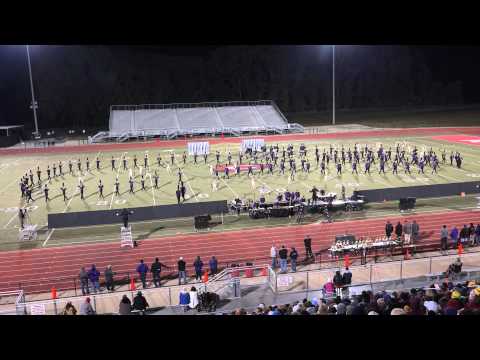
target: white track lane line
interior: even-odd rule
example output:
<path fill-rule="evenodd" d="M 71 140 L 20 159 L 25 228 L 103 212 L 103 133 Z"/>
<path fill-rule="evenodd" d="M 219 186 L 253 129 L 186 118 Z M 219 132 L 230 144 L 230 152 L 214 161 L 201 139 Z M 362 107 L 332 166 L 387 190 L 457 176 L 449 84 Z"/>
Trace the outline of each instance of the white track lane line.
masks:
<path fill-rule="evenodd" d="M 42 245 L 42 247 L 45 247 L 48 241 L 55 230 L 55 228 L 52 228 L 51 232 L 48 235 L 46 239 Z"/>

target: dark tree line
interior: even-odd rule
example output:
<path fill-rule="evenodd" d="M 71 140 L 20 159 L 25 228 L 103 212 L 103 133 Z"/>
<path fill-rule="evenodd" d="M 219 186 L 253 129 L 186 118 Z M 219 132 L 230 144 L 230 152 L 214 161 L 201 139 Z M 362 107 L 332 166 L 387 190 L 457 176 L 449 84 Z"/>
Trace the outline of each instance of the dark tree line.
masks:
<path fill-rule="evenodd" d="M 273 99 L 283 112 L 323 111 L 330 109 L 332 98 L 332 84 L 331 49 L 327 47 L 271 46 L 242 46 L 218 47 L 208 53 L 195 56 L 179 56 L 137 48 L 106 46 L 50 46 L 42 49 L 42 56 L 32 55 L 32 59 L 41 128 L 67 126 L 86 127 L 107 127 L 110 104 L 149 104 L 186 102 Z M 338 46 L 336 50 L 336 107 L 347 109 L 406 106 L 459 104 L 463 102 L 462 83 L 457 81 L 447 83 L 435 81 L 421 50 L 409 47 L 391 46 Z M 30 100 L 27 93 L 25 100 L 27 107 Z"/>

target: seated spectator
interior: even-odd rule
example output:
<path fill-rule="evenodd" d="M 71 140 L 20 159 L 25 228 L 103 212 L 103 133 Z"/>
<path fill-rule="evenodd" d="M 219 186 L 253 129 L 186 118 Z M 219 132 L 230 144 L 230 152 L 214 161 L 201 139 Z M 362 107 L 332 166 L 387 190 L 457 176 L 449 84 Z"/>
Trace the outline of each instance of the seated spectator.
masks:
<path fill-rule="evenodd" d="M 189 293 L 190 299 L 189 308 L 191 309 L 195 309 L 198 305 L 199 303 L 198 298 L 198 294 L 196 289 L 193 285 Z"/>
<path fill-rule="evenodd" d="M 67 303 L 62 313 L 62 315 L 75 315 L 77 314 L 77 310 L 76 309 L 71 302 L 67 302 Z"/>
<path fill-rule="evenodd" d="M 180 291 L 179 296 L 179 305 L 183 307 L 184 311 L 184 312 L 188 311 L 188 307 L 190 303 L 190 296 L 188 290 L 187 292 L 187 288 L 184 288 Z"/>
<path fill-rule="evenodd" d="M 123 295 L 119 305 L 119 314 L 122 315 L 127 315 L 131 314 L 132 307 L 130 299 L 126 296 L 128 295 Z"/>
<path fill-rule="evenodd" d="M 85 300 L 84 304 L 83 302 L 80 308 L 80 315 L 95 315 L 95 312 L 90 302 L 90 298 L 88 296 Z"/>
<path fill-rule="evenodd" d="M 149 306 L 149 305 L 146 299 L 143 295 L 141 291 L 138 291 L 138 292 L 134 299 L 133 300 L 133 309 L 135 310 L 139 310 L 140 312 L 144 312 Z"/>
<path fill-rule="evenodd" d="M 344 284 L 343 282 L 343 278 L 340 272 L 341 271 L 336 271 L 336 273 L 333 280 L 335 287 L 337 296 L 340 296 L 341 294 L 341 290 Z"/>
<path fill-rule="evenodd" d="M 335 290 L 334 285 L 331 278 L 328 278 L 326 283 L 324 285 L 323 289 L 324 297 L 329 297 L 333 296 Z"/>

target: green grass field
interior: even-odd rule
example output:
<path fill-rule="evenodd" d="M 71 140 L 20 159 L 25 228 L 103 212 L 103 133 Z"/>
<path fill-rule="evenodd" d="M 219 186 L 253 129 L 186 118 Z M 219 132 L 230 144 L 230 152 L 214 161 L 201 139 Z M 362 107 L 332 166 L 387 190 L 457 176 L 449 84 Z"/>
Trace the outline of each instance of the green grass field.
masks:
<path fill-rule="evenodd" d="M 435 141 L 427 137 L 359 139 L 360 144 L 368 144 L 376 148 L 381 142 L 387 149 L 390 145 L 393 150 L 397 142 L 406 142 L 406 146 L 416 146 L 420 149 L 433 147 L 438 156 L 444 148 L 449 156 L 451 150 L 460 151 L 464 159 L 462 170 L 449 165 L 441 166 L 438 174 L 431 174 L 431 169 L 426 166 L 424 175 L 419 175 L 416 168 L 412 167 L 412 175 L 405 175 L 401 166 L 398 175 L 393 175 L 388 165 L 385 175 L 378 175 L 378 161 L 372 167 L 372 175 L 364 175 L 361 164 L 358 175 L 352 175 L 348 160 L 341 176 L 337 176 L 335 166 L 331 160 L 326 176 L 321 175 L 315 161 L 315 144 L 321 149 L 330 146 L 352 148 L 356 139 L 311 141 L 304 142 L 308 149 L 308 157 L 312 166 L 310 174 L 298 172 L 294 182 L 289 182 L 288 170 L 282 176 L 276 168 L 273 175 L 255 173 L 255 190 L 245 171 L 238 177 L 230 175 L 230 179 L 224 179 L 222 173 L 218 185 L 218 191 L 212 191 L 212 178 L 208 165 L 215 165 L 215 151 L 219 150 L 222 155 L 221 161 L 226 162 L 226 153 L 231 150 L 234 162 L 238 157 L 239 145 L 211 145 L 207 166 L 199 156 L 197 165 L 193 164 L 193 158 L 189 157 L 185 166 L 182 161 L 183 147 L 168 149 L 153 148 L 149 150 L 150 166 L 147 174 L 157 171 L 159 175 L 159 189 L 153 189 L 150 177 L 146 177 L 146 190 L 140 190 L 140 177 L 136 171 L 135 194 L 129 194 L 128 178 L 130 171 L 123 171 L 120 160 L 116 164 L 118 171 L 111 171 L 110 159 L 112 155 L 118 159 L 122 156 L 123 152 L 68 154 L 46 154 L 26 156 L 5 156 L 0 158 L 0 250 L 38 247 L 89 241 L 118 241 L 118 225 L 78 229 L 57 229 L 52 233 L 46 229 L 47 213 L 87 211 L 168 204 L 176 203 L 175 191 L 178 179 L 178 164 L 182 170 L 187 190 L 187 202 L 196 202 L 212 200 L 231 200 L 236 197 L 248 199 L 258 198 L 261 192 L 266 191 L 266 198 L 273 201 L 278 191 L 298 191 L 306 195 L 313 185 L 320 189 L 340 193 L 342 183 L 347 189 L 347 196 L 357 189 L 370 189 L 469 181 L 480 177 L 480 152 L 473 146 Z M 46 167 L 61 160 L 64 164 L 63 171 L 68 172 L 68 160 L 72 160 L 74 173 L 52 179 L 49 184 L 51 201 L 46 204 L 42 191 L 36 191 L 33 196 L 36 202 L 30 204 L 30 222 L 42 228 L 38 241 L 27 244 L 17 243 L 19 222 L 17 208 L 25 205 L 20 197 L 19 180 L 29 169 L 33 170 L 35 183 L 37 179 L 35 171 L 38 165 L 42 170 L 42 180 L 46 180 Z M 139 238 L 166 235 L 192 231 L 192 220 L 178 220 L 170 222 L 171 226 L 160 225 L 160 221 L 137 225 Z M 243 217 L 230 217 L 218 229 L 242 228 L 252 226 L 252 222 Z M 133 167 L 133 155 L 137 155 L 139 165 L 143 165 L 144 150 L 127 152 L 128 166 Z M 90 160 L 90 172 L 81 174 L 77 172 L 76 160 L 80 158 L 84 169 L 87 156 Z M 83 178 L 85 185 L 85 200 L 81 200 L 77 192 L 79 177 Z M 120 182 L 120 196 L 114 196 L 114 182 L 117 174 Z M 100 178 L 104 184 L 104 199 L 99 198 L 97 185 Z M 62 182 L 66 184 L 69 200 L 65 202 L 60 190 Z M 100 172 L 95 169 L 95 159 L 98 155 L 102 159 Z M 271 226 L 285 224 L 284 218 L 270 221 Z M 176 163 L 170 166 L 170 151 L 176 153 Z M 163 166 L 158 167 L 156 161 L 157 153 L 161 154 Z M 470 198 L 467 205 L 474 206 L 476 201 Z M 301 142 L 293 142 L 296 151 Z M 279 143 L 280 148 L 288 144 Z M 397 204 L 389 204 L 392 209 Z"/>

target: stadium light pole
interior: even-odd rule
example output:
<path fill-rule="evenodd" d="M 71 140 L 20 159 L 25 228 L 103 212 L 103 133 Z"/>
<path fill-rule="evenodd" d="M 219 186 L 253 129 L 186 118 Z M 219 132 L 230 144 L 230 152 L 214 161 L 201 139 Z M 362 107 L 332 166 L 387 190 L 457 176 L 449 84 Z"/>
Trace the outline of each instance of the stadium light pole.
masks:
<path fill-rule="evenodd" d="M 29 45 L 26 45 L 27 55 L 29 73 L 30 85 L 32 99 L 32 103 L 31 107 L 33 111 L 35 127 L 35 131 L 34 136 L 38 136 L 39 132 L 38 129 L 37 114 L 36 110 L 38 106 L 36 101 L 35 100 L 34 90 L 33 83 L 31 65 L 29 49 Z"/>
<path fill-rule="evenodd" d="M 332 45 L 332 97 L 333 101 L 332 106 L 333 110 L 332 115 L 332 125 L 335 125 L 335 45 Z"/>

